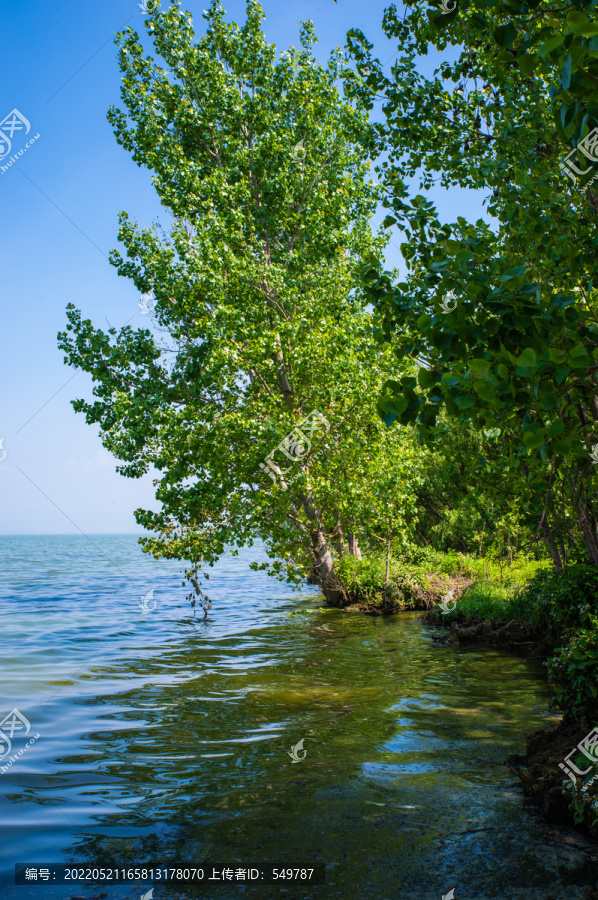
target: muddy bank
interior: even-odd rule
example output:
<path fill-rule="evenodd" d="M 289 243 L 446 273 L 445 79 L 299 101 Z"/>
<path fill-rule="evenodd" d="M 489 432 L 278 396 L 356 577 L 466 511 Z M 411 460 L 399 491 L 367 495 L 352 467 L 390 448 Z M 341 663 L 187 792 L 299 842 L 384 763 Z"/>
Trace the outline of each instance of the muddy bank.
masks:
<path fill-rule="evenodd" d="M 598 838 L 598 831 L 591 826 L 595 817 L 591 808 L 592 798 L 587 796 L 579 790 L 577 796 L 584 809 L 580 811 L 583 816 L 583 821 L 574 822 L 574 814 L 571 789 L 572 784 L 558 764 L 565 761 L 575 747 L 586 737 L 593 727 L 591 722 L 575 720 L 566 716 L 555 726 L 548 726 L 532 732 L 526 739 L 526 755 L 512 754 L 507 759 L 508 766 L 520 779 L 524 793 L 540 806 L 544 817 L 557 824 L 574 824 L 588 836 Z M 569 786 L 569 792 L 563 789 L 563 778 Z M 579 777 L 577 784 L 581 784 Z"/>
<path fill-rule="evenodd" d="M 445 617 L 438 608 L 433 608 L 420 618 L 422 622 L 431 625 L 449 627 L 448 633 L 438 638 L 439 642 L 455 646 L 477 643 L 493 646 L 534 658 L 546 658 L 553 653 L 558 644 L 548 630 L 540 629 L 527 621 L 509 620 L 490 621 L 486 619 L 451 619 L 450 625 L 445 621 Z"/>

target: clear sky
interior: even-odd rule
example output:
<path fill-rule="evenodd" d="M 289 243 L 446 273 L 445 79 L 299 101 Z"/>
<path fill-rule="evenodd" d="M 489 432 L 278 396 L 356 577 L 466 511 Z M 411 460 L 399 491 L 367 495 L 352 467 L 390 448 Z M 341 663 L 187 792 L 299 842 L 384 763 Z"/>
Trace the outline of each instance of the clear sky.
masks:
<path fill-rule="evenodd" d="M 0 167 L 40 134 L 6 171 L 0 170 L 2 327 L 0 333 L 2 388 L 0 392 L 0 459 L 0 527 L 0 533 L 106 533 L 139 532 L 133 517 L 134 508 L 155 506 L 150 475 L 137 481 L 116 475 L 112 458 L 102 447 L 96 430 L 72 411 L 71 399 L 91 396 L 90 378 L 65 367 L 55 334 L 65 326 L 65 305 L 71 301 L 97 326 L 146 325 L 135 287 L 117 274 L 108 261 L 109 250 L 117 246 L 117 214 L 124 209 L 144 227 L 163 211 L 153 191 L 148 171 L 138 168 L 115 140 L 105 114 L 112 103 L 120 104 L 118 71 L 113 35 L 128 24 L 144 35 L 145 17 L 137 0 L 103 0 L 96 2 L 22 0 L 10 4 L 4 0 L 0 12 L 4 76 L 0 83 L 0 123 L 15 109 L 30 123 L 30 132 L 15 131 L 11 153 L 0 161 Z M 314 52 L 324 62 L 333 46 L 344 46 L 347 29 L 358 26 L 374 44 L 381 62 L 390 59 L 398 48 L 381 34 L 384 0 L 301 0 L 295 3 L 263 0 L 266 36 L 281 50 L 298 43 L 300 20 L 312 19 L 319 39 Z M 459 191 L 431 193 L 443 220 L 454 221 L 458 214 L 475 219 L 483 213 L 482 196 Z M 187 0 L 182 5 L 193 14 L 197 34 L 203 32 L 205 0 Z M 244 21 L 245 0 L 224 0 L 228 18 Z M 399 265 L 401 253 L 391 244 L 387 258 L 389 265 Z M 426 57 L 426 72 L 431 71 L 438 57 Z"/>

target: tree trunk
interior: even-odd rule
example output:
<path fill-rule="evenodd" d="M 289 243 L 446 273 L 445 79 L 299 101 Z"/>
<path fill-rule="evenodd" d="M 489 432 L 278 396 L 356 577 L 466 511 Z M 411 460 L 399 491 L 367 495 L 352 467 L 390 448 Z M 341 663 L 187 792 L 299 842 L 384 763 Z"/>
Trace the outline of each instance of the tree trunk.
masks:
<path fill-rule="evenodd" d="M 556 572 L 561 574 L 563 571 L 563 564 L 551 529 L 546 522 L 543 522 L 542 527 L 545 542 L 549 550 Z"/>
<path fill-rule="evenodd" d="M 424 545 L 425 546 L 429 546 L 430 542 L 420 530 L 416 528 L 415 531 L 416 534 L 420 539 Z"/>
<path fill-rule="evenodd" d="M 583 505 L 579 504 L 577 509 L 578 511 L 578 519 L 584 538 L 589 559 L 594 564 L 598 564 L 598 547 L 595 535 L 595 530 L 592 526 L 591 518 L 587 514 Z"/>
<path fill-rule="evenodd" d="M 323 528 L 318 526 L 311 531 L 312 543 L 312 552 L 314 556 L 314 569 L 317 574 L 318 582 L 326 601 L 326 606 L 337 607 L 343 607 L 346 603 L 344 592 L 335 575 L 334 564 Z"/>
<path fill-rule="evenodd" d="M 334 537 L 335 548 L 340 559 L 346 553 L 346 547 L 340 514 L 337 509 L 336 514 L 336 523 Z"/>
<path fill-rule="evenodd" d="M 362 556 L 361 552 L 356 535 L 353 533 L 348 533 L 349 551 L 352 556 L 355 556 L 358 560 L 362 560 Z"/>
<path fill-rule="evenodd" d="M 276 354 L 276 361 L 278 365 L 277 379 L 279 389 L 283 397 L 285 404 L 290 411 L 293 407 L 293 391 L 288 379 L 286 362 L 282 348 L 280 335 L 276 332 L 276 343 L 277 347 Z"/>
<path fill-rule="evenodd" d="M 322 521 L 312 496 L 299 495 L 305 513 L 310 525 L 310 533 L 312 544 L 312 552 L 314 559 L 314 573 L 317 578 L 317 582 L 324 595 L 327 606 L 340 607 L 346 605 L 348 601 L 344 591 L 336 576 L 334 569 L 334 563 L 328 543 Z"/>

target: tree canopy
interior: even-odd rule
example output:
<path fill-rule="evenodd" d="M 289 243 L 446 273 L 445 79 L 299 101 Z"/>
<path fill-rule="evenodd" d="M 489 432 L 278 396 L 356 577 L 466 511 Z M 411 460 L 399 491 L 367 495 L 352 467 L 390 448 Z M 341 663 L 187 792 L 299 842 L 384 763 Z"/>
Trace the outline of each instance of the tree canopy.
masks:
<path fill-rule="evenodd" d="M 387 36 L 398 38 L 400 55 L 386 78 L 364 34 L 350 32 L 351 49 L 367 79 L 352 77 L 353 92 L 372 103 L 381 95 L 384 118 L 377 126 L 378 146 L 389 151 L 380 168 L 386 189 L 387 227 L 398 225 L 405 234 L 402 250 L 408 272 L 406 281 L 397 281 L 373 256 L 363 270 L 363 280 L 380 316 L 380 331 L 401 358 L 410 358 L 418 372 L 387 381 L 378 405 L 385 422 L 416 423 L 427 439 L 436 434 L 440 408 L 462 423 L 471 422 L 500 438 L 510 453 L 512 476 L 549 544 L 557 569 L 564 563 L 555 541 L 573 540 L 572 529 L 579 525 L 590 560 L 597 562 L 593 446 L 596 442 L 598 348 L 594 264 L 598 239 L 596 194 L 588 175 L 573 182 L 562 170 L 564 153 L 582 139 L 591 147 L 597 120 L 598 27 L 589 13 L 596 3 L 567 5 L 462 1 L 451 14 L 432 11 L 421 2 L 410 3 L 403 20 L 391 6 L 384 21 Z M 418 175 L 424 190 L 435 184 L 485 190 L 490 221 L 440 223 L 432 203 L 422 194 L 409 199 L 406 181 Z M 415 60 L 432 48 L 450 51 L 454 61 L 442 61 L 430 79 L 419 73 Z"/>
<path fill-rule="evenodd" d="M 153 185 L 172 219 L 170 229 L 141 228 L 122 212 L 119 236 L 127 255 L 114 251 L 110 258 L 120 274 L 155 297 L 154 328 L 98 330 L 71 305 L 60 341 L 68 363 L 89 372 L 94 380 L 95 402 L 75 401 L 75 408 L 100 427 L 103 444 L 117 457 L 121 474 L 137 478 L 154 467 L 159 510 L 137 510 L 137 521 L 155 534 L 143 540 L 147 552 L 211 565 L 225 549 L 263 538 L 273 558 L 268 568 L 275 573 L 301 579 L 310 568 L 330 604 L 346 602 L 334 570 L 334 555 L 346 546 L 359 553 L 357 534 L 376 500 L 376 471 L 393 472 L 406 483 L 413 452 L 406 435 L 386 435 L 374 402 L 389 369 L 400 375 L 401 365 L 377 345 L 365 295 L 356 278 L 357 267 L 369 253 L 382 251 L 383 241 L 372 234 L 370 222 L 378 191 L 368 175 L 368 147 L 372 134 L 363 102 L 344 100 L 336 86 L 343 60 L 336 52 L 326 68 L 316 63 L 310 49 L 315 37 L 310 22 L 301 27 L 301 47 L 279 55 L 263 36 L 260 5 L 250 1 L 244 26 L 225 23 L 223 8 L 215 1 L 206 14 L 207 32 L 196 41 L 190 16 L 176 5 L 149 20 L 148 30 L 163 64 L 144 53 L 138 35 L 129 28 L 118 37 L 124 109 L 111 109 L 109 116 L 119 143 L 153 174 Z M 409 507 L 410 490 L 405 487 L 396 508 Z"/>

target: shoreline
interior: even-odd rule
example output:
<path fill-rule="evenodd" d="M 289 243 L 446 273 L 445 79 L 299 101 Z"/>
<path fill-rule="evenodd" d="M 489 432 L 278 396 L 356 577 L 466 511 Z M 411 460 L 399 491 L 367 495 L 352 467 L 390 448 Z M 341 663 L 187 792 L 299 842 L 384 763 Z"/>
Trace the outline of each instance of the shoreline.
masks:
<path fill-rule="evenodd" d="M 579 778 L 575 785 L 559 766 L 597 724 L 556 711 L 562 717 L 558 723 L 537 729 L 526 736 L 526 752 L 509 754 L 504 763 L 519 779 L 523 794 L 539 808 L 543 817 L 552 824 L 572 826 L 592 842 L 598 842 L 598 766 L 582 785 Z M 433 639 L 439 643 L 454 647 L 473 645 L 492 647 L 541 663 L 550 658 L 560 643 L 549 632 L 527 621 L 514 619 L 492 621 L 482 617 L 468 617 L 451 607 L 452 615 L 449 622 L 438 608 L 438 602 L 450 592 L 451 599 L 457 600 L 464 589 L 473 583 L 473 579 L 466 576 L 445 576 L 437 579 L 430 575 L 428 589 L 421 588 L 407 603 L 389 597 L 386 602 L 374 602 L 356 598 L 345 610 L 372 616 L 386 616 L 409 611 L 423 612 L 418 618 L 423 624 L 435 627 L 445 632 Z M 591 783 L 594 790 L 593 795 L 586 792 Z"/>
<path fill-rule="evenodd" d="M 504 763 L 518 776 L 524 794 L 539 807 L 544 818 L 552 823 L 572 826 L 592 841 L 598 842 L 598 814 L 593 796 L 586 793 L 589 784 L 598 782 L 598 770 L 580 787 L 580 779 L 574 784 L 559 766 L 596 725 L 591 722 L 564 714 L 557 724 L 537 729 L 526 736 L 526 754 L 509 754 Z M 441 613 L 435 609 L 426 611 L 419 619 L 425 624 L 448 629 L 448 633 L 438 638 L 438 642 L 453 647 L 475 644 L 494 647 L 537 661 L 546 660 L 558 645 L 548 633 L 528 622 L 515 620 L 491 622 L 485 619 L 464 619 L 447 623 Z"/>

